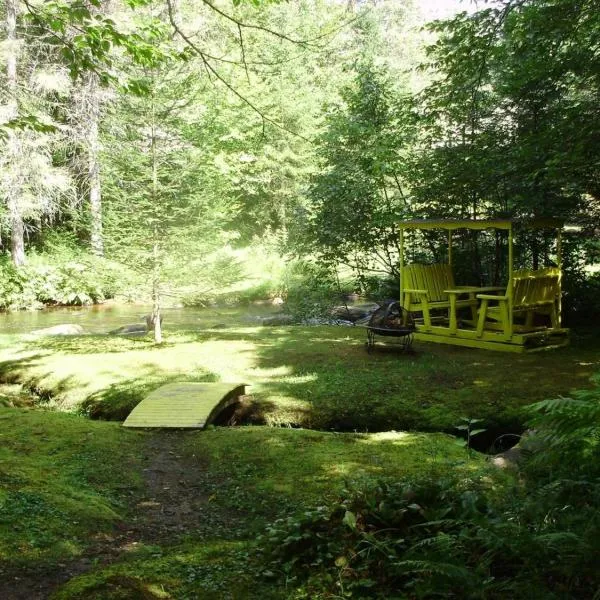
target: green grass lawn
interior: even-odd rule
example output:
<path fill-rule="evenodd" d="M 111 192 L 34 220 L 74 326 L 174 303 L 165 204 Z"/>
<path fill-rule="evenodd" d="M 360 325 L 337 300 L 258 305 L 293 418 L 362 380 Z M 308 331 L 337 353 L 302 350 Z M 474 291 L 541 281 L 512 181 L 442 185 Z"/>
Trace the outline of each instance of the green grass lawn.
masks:
<path fill-rule="evenodd" d="M 0 408 L 0 562 L 31 564 L 37 562 L 54 561 L 79 555 L 90 541 L 90 537 L 108 531 L 124 516 L 129 495 L 141 486 L 139 446 L 140 433 L 123 436 L 119 427 L 115 423 L 94 422 L 78 416 L 44 411 Z"/>
<path fill-rule="evenodd" d="M 519 355 L 416 342 L 414 354 L 403 355 L 383 347 L 368 356 L 364 349 L 364 329 L 336 327 L 293 327 L 277 328 L 240 326 L 234 319 L 227 329 L 166 330 L 166 343 L 157 348 L 149 338 L 131 339 L 103 336 L 25 339 L 4 343 L 0 353 L 0 379 L 9 383 L 21 383 L 48 401 L 50 406 L 69 411 L 81 411 L 98 418 L 122 420 L 145 394 L 163 384 L 174 380 L 245 382 L 253 399 L 254 422 L 351 431 L 419 430 L 452 432 L 462 417 L 481 418 L 492 432 L 516 431 L 523 427 L 522 405 L 588 386 L 590 376 L 600 369 L 599 341 L 594 336 L 580 337 L 574 334 L 572 346 L 553 351 Z"/>
<path fill-rule="evenodd" d="M 0 347 L 0 597 L 9 597 L 14 586 L 55 599 L 152 598 L 294 598 L 293 583 L 273 585 L 250 567 L 255 537 L 272 519 L 336 500 L 342 492 L 381 479 L 408 480 L 459 472 L 465 478 L 484 478 L 501 492 L 505 475 L 492 472 L 484 457 L 475 453 L 471 458 L 450 434 L 463 417 L 479 417 L 492 434 L 524 428 L 523 405 L 590 385 L 589 379 L 600 367 L 597 338 L 574 336 L 572 346 L 552 352 L 518 355 L 416 343 L 414 355 L 383 348 L 368 356 L 364 347 L 364 329 L 330 327 L 257 327 L 231 319 L 230 327 L 166 330 L 166 343 L 158 347 L 148 338 L 130 339 L 96 335 L 62 338 L 2 337 Z M 121 420 L 149 390 L 174 380 L 246 382 L 252 398 L 237 417 L 266 424 L 306 427 L 238 427 L 182 432 L 138 431 L 121 428 L 120 424 L 87 418 Z"/>
<path fill-rule="evenodd" d="M 479 455 L 469 457 L 450 435 L 393 432 L 376 434 L 333 433 L 267 427 L 217 428 L 202 432 L 151 432 L 126 430 L 115 423 L 93 422 L 83 416 L 36 410 L 1 408 L 2 431 L 0 449 L 0 572 L 4 578 L 0 593 L 16 575 L 33 581 L 43 573 L 53 574 L 43 583 L 56 592 L 56 598 L 215 598 L 288 597 L 288 591 L 263 583 L 241 558 L 254 551 L 252 541 L 268 521 L 339 497 L 343 489 L 379 479 L 411 479 L 426 476 L 437 477 L 451 468 L 469 477 L 490 476 L 490 469 Z M 157 443 L 184 465 L 189 483 L 167 500 L 178 505 L 200 497 L 199 514 L 184 516 L 182 529 L 171 526 L 153 535 L 152 530 L 163 526 L 162 510 L 149 521 L 145 515 L 146 506 L 159 499 L 166 511 L 173 507 L 155 490 L 149 495 L 145 473 L 155 464 Z M 66 568 L 76 574 L 56 583 L 54 574 Z M 174 478 L 157 483 L 165 490 L 174 485 Z M 198 521 L 207 527 L 197 529 Z"/>
<path fill-rule="evenodd" d="M 381 477 L 408 478 L 424 474 L 438 476 L 451 467 L 467 472 L 480 469 L 483 464 L 479 455 L 474 461 L 469 460 L 465 450 L 453 437 L 445 434 L 396 432 L 365 434 L 339 433 L 268 427 L 242 427 L 237 429 L 219 428 L 185 437 L 183 452 L 189 456 L 201 456 L 216 464 L 221 464 L 231 478 L 221 482 L 214 492 L 214 500 L 238 510 L 268 517 L 281 512 L 287 512 L 297 506 L 310 506 L 338 496 L 344 487 L 360 484 L 364 480 Z"/>

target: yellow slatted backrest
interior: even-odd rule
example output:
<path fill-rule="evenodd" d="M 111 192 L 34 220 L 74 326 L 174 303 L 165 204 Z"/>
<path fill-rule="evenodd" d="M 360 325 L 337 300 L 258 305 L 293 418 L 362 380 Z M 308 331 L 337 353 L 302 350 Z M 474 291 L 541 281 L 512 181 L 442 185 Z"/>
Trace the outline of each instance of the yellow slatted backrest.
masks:
<path fill-rule="evenodd" d="M 438 264 L 428 265 L 414 264 L 404 267 L 403 272 L 404 276 L 403 289 L 424 289 L 428 291 L 430 301 L 449 301 L 447 296 L 442 290 L 454 288 L 454 278 L 452 272 L 451 266 L 447 264 Z"/>
<path fill-rule="evenodd" d="M 560 286 L 559 285 L 561 276 L 560 269 L 553 267 L 536 270 L 525 270 L 515 271 L 513 278 L 513 306 L 516 307 L 552 302 L 558 298 Z"/>

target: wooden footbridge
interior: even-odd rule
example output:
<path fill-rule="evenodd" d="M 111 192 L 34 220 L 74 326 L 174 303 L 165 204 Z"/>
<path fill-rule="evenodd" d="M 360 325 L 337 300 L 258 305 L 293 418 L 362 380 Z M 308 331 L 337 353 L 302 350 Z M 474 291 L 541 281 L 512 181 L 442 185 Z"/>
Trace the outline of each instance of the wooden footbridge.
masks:
<path fill-rule="evenodd" d="M 185 428 L 202 429 L 213 423 L 226 408 L 240 401 L 240 397 L 245 394 L 245 384 L 233 383 L 211 383 L 181 382 L 165 385 L 153 391 L 136 406 L 124 422 L 122 426 L 136 428 Z"/>

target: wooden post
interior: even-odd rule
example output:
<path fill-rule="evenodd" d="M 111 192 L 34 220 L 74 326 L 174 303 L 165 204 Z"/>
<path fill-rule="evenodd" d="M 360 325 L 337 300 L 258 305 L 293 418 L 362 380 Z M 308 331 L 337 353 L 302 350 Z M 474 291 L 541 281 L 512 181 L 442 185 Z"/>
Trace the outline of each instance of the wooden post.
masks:
<path fill-rule="evenodd" d="M 557 307 L 556 306 L 557 314 L 557 321 L 558 327 L 562 327 L 562 237 L 561 230 L 560 227 L 557 231 L 557 266 L 559 270 L 558 284 Z"/>
<path fill-rule="evenodd" d="M 512 223 L 511 223 L 508 230 L 508 283 L 507 287 L 508 303 L 507 328 L 507 334 L 511 339 L 513 331 L 513 290 L 514 286 L 513 275 L 513 232 Z"/>
<path fill-rule="evenodd" d="M 400 225 L 399 232 L 399 243 L 400 281 L 400 287 L 399 291 L 400 295 L 399 299 L 400 301 L 400 306 L 403 306 L 404 302 L 403 295 L 404 269 L 404 228 Z"/>
<path fill-rule="evenodd" d="M 452 269 L 452 231 L 450 228 L 448 231 L 448 263 Z"/>

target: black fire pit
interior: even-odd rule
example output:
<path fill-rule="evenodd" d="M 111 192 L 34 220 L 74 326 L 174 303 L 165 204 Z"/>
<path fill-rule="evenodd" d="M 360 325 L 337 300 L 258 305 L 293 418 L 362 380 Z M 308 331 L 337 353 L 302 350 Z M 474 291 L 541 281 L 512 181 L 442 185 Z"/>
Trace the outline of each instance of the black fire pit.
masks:
<path fill-rule="evenodd" d="M 366 326 L 367 330 L 367 352 L 370 353 L 375 345 L 376 336 L 389 337 L 393 337 L 399 339 L 397 344 L 403 351 L 407 351 L 411 348 L 415 326 L 413 317 L 411 313 L 402 307 L 398 301 L 393 301 L 385 304 L 378 308 L 371 316 Z"/>

